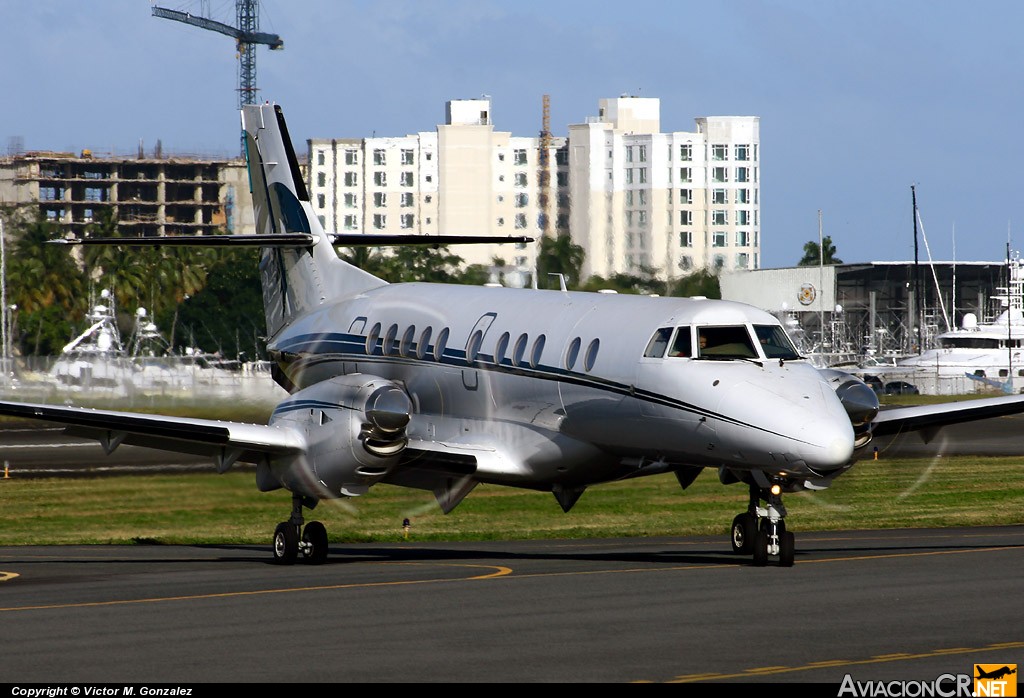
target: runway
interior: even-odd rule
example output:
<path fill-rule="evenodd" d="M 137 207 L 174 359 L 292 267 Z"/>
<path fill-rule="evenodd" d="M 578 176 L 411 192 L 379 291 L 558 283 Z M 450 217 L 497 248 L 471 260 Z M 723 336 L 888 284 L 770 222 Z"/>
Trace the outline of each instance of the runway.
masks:
<path fill-rule="evenodd" d="M 721 537 L 381 545 L 333 545 L 327 565 L 274 566 L 267 547 L 0 547 L 0 674 L 6 682 L 154 682 L 192 684 L 210 682 L 816 682 L 839 685 L 847 674 L 855 680 L 934 680 L 942 674 L 972 674 L 974 663 L 1024 664 L 1024 613 L 1019 602 L 1024 565 L 1024 526 L 1002 528 L 798 533 L 796 566 L 755 568 L 747 558 L 734 557 Z"/>

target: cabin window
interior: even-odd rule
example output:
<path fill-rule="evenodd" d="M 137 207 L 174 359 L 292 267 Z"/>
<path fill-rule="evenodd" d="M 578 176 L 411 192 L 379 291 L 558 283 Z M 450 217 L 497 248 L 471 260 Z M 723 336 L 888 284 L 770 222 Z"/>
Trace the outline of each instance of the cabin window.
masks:
<path fill-rule="evenodd" d="M 499 365 L 504 361 L 510 339 L 510 335 L 508 332 L 504 332 L 497 341 L 494 358 L 495 363 Z"/>
<path fill-rule="evenodd" d="M 584 360 L 584 367 L 587 372 L 591 371 L 595 363 L 600 344 L 600 340 L 596 338 L 592 340 L 587 349 Z"/>
<path fill-rule="evenodd" d="M 1004 378 L 1008 376 L 1008 370 L 1006 369 L 1000 369 L 999 372 L 999 377 Z"/>
<path fill-rule="evenodd" d="M 754 329 L 765 357 L 769 359 L 779 359 L 792 360 L 801 358 L 783 327 L 772 325 L 755 325 Z"/>
<path fill-rule="evenodd" d="M 657 330 L 650 340 L 644 353 L 644 357 L 653 358 L 662 358 L 667 348 L 672 331 L 671 327 L 665 327 Z"/>
<path fill-rule="evenodd" d="M 576 337 L 571 342 L 567 350 L 565 358 L 565 369 L 572 370 L 577 360 L 581 344 L 581 337 Z"/>
<path fill-rule="evenodd" d="M 412 350 L 415 333 L 415 326 L 411 325 L 406 330 L 403 335 L 399 349 L 399 353 L 404 357 L 408 358 L 412 358 L 413 354 Z"/>
<path fill-rule="evenodd" d="M 742 325 L 736 326 L 722 326 L 702 327 L 698 328 L 699 357 L 709 359 L 758 358 L 746 327 Z"/>
<path fill-rule="evenodd" d="M 527 335 L 524 333 L 519 336 L 513 350 L 513 363 L 516 365 L 520 365 L 524 356 L 528 339 Z"/>
<path fill-rule="evenodd" d="M 432 333 L 432 328 L 429 326 L 423 330 L 416 348 L 416 357 L 419 359 L 423 359 L 428 351 L 429 343 Z"/>
<path fill-rule="evenodd" d="M 692 348 L 691 329 L 688 325 L 677 328 L 676 334 L 668 354 L 669 357 L 676 357 L 687 358 L 692 357 Z"/>
<path fill-rule="evenodd" d="M 440 361 L 443 359 L 444 353 L 449 335 L 449 329 L 446 327 L 441 330 L 438 336 L 434 351 L 435 360 Z"/>
<path fill-rule="evenodd" d="M 478 329 L 473 334 L 467 344 L 466 353 L 466 359 L 467 363 L 472 364 L 475 360 L 479 351 L 480 346 L 482 342 L 483 332 Z"/>
<path fill-rule="evenodd" d="M 393 324 L 388 329 L 383 342 L 382 353 L 385 355 L 394 355 L 395 341 L 397 336 L 398 330 L 397 324 Z"/>
<path fill-rule="evenodd" d="M 530 358 L 530 367 L 535 369 L 540 362 L 544 345 L 546 340 L 545 335 L 541 334 L 534 342 Z"/>
<path fill-rule="evenodd" d="M 366 355 L 372 355 L 375 353 L 377 341 L 380 335 L 381 327 L 381 323 L 375 323 L 368 334 L 366 342 Z"/>

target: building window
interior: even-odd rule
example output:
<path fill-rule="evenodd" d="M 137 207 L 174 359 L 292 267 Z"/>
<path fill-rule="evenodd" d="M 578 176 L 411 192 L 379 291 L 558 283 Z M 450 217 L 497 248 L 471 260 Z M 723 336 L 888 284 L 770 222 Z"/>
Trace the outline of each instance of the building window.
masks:
<path fill-rule="evenodd" d="M 516 214 L 515 221 L 515 229 L 524 229 L 527 227 L 526 214 L 520 213 Z"/>
<path fill-rule="evenodd" d="M 414 205 L 413 194 L 410 192 L 406 192 L 401 194 L 400 206 L 405 207 L 410 207 Z"/>
<path fill-rule="evenodd" d="M 317 175 L 317 185 L 320 187 L 326 187 L 326 174 L 323 172 L 319 172 Z"/>
<path fill-rule="evenodd" d="M 514 165 L 527 165 L 527 151 L 524 149 L 515 149 L 514 152 Z"/>
<path fill-rule="evenodd" d="M 529 195 L 526 193 L 517 193 L 515 196 L 515 206 L 518 208 L 522 208 L 527 206 L 529 202 Z"/>
<path fill-rule="evenodd" d="M 373 214 L 373 225 L 375 229 L 384 229 L 387 223 L 387 219 L 386 215 L 382 214 Z"/>
<path fill-rule="evenodd" d="M 735 203 L 740 204 L 745 204 L 749 203 L 750 199 L 749 194 L 749 189 L 736 189 L 735 192 Z"/>
<path fill-rule="evenodd" d="M 712 233 L 712 247 L 723 247 L 727 246 L 727 233 L 724 231 L 716 231 Z"/>
<path fill-rule="evenodd" d="M 647 224 L 647 210 L 639 210 L 638 213 L 638 221 L 639 225 L 644 226 Z"/>
<path fill-rule="evenodd" d="M 357 203 L 357 198 L 355 194 L 351 193 L 345 193 L 344 196 L 344 206 L 347 208 L 356 208 Z"/>
<path fill-rule="evenodd" d="M 742 247 L 749 246 L 749 232 L 740 230 L 736 232 L 736 245 Z"/>
<path fill-rule="evenodd" d="M 633 169 L 628 167 L 625 171 L 625 181 L 628 185 L 633 183 Z"/>
<path fill-rule="evenodd" d="M 321 151 L 317 151 L 317 164 L 321 166 L 325 165 L 325 155 L 324 151 L 320 150 Z"/>
<path fill-rule="evenodd" d="M 692 212 L 688 210 L 684 210 L 679 212 L 680 213 L 679 220 L 680 225 L 688 226 L 692 224 Z"/>
<path fill-rule="evenodd" d="M 716 209 L 712 211 L 712 225 L 726 225 L 728 222 L 728 218 L 727 211 L 722 209 Z"/>
<path fill-rule="evenodd" d="M 681 144 L 679 147 L 679 159 L 682 161 L 692 161 L 692 144 Z"/>
<path fill-rule="evenodd" d="M 749 160 L 750 146 L 746 144 L 737 144 L 734 148 L 734 159 L 738 161 L 745 161 Z"/>
<path fill-rule="evenodd" d="M 499 217 L 497 220 L 497 225 L 500 227 L 504 225 L 504 219 L 503 217 Z"/>
<path fill-rule="evenodd" d="M 429 174 L 424 176 L 426 177 L 424 178 L 426 183 L 431 183 L 432 181 L 432 175 Z"/>
<path fill-rule="evenodd" d="M 633 146 L 626 146 L 625 151 L 626 159 L 625 157 L 626 162 L 631 163 L 634 161 L 633 150 Z"/>
<path fill-rule="evenodd" d="M 555 159 L 558 166 L 568 166 L 568 152 L 567 148 L 563 148 L 556 151 Z"/>
<path fill-rule="evenodd" d="M 680 270 L 687 271 L 691 269 L 693 265 L 691 256 L 686 255 L 681 255 L 679 258 L 678 266 Z"/>
<path fill-rule="evenodd" d="M 401 229 L 412 229 L 414 225 L 414 218 L 413 214 L 404 214 L 400 216 Z"/>
<path fill-rule="evenodd" d="M 557 172 L 557 187 L 563 188 L 568 186 L 568 172 Z"/>
<path fill-rule="evenodd" d="M 354 215 L 344 215 L 344 226 L 346 230 L 355 230 L 357 227 L 357 217 Z"/>
<path fill-rule="evenodd" d="M 411 149 L 403 149 L 401 152 L 401 164 L 406 165 L 412 165 L 414 162 L 414 151 Z"/>
<path fill-rule="evenodd" d="M 386 165 L 386 154 L 385 150 L 381 149 L 375 149 L 373 152 L 373 164 L 379 166 Z"/>
<path fill-rule="evenodd" d="M 737 167 L 735 171 L 736 173 L 736 182 L 745 182 L 749 181 L 749 168 L 745 167 Z"/>
<path fill-rule="evenodd" d="M 428 204 L 432 202 L 432 195 L 428 194 L 424 196 L 424 202 Z"/>
<path fill-rule="evenodd" d="M 424 156 L 427 161 L 431 161 L 432 159 L 432 152 L 426 152 Z"/>
<path fill-rule="evenodd" d="M 641 144 L 638 148 L 638 154 L 640 162 L 647 162 L 646 153 L 646 146 Z"/>
<path fill-rule="evenodd" d="M 630 228 L 633 224 L 633 211 L 628 209 L 625 213 L 625 218 L 626 226 Z M 631 239 L 631 235 L 629 245 L 632 246 Z"/>
<path fill-rule="evenodd" d="M 712 193 L 712 204 L 727 204 L 727 189 L 715 188 Z"/>
<path fill-rule="evenodd" d="M 724 268 L 725 262 L 725 256 L 720 254 L 714 256 L 713 261 L 713 266 L 716 271 L 720 271 Z"/>
<path fill-rule="evenodd" d="M 326 226 L 326 220 L 324 215 L 318 215 L 317 217 L 321 226 L 321 228 L 325 228 Z M 91 220 L 91 215 L 87 220 Z"/>
<path fill-rule="evenodd" d="M 345 164 L 350 165 L 354 165 L 358 164 L 358 151 L 354 149 L 346 149 L 345 154 Z"/>
<path fill-rule="evenodd" d="M 715 182 L 728 182 L 728 172 L 727 168 L 723 167 L 715 167 L 713 169 L 712 180 Z"/>
<path fill-rule="evenodd" d="M 712 146 L 712 159 L 716 161 L 722 161 L 727 159 L 728 147 L 723 144 L 716 144 Z"/>
<path fill-rule="evenodd" d="M 344 182 L 345 186 L 353 187 L 358 185 L 358 173 L 354 172 L 346 172 L 344 178 Z"/>
<path fill-rule="evenodd" d="M 409 171 L 402 171 L 400 182 L 401 186 L 411 187 L 414 183 L 413 176 L 413 172 Z"/>
<path fill-rule="evenodd" d="M 317 197 L 318 207 L 321 208 L 325 208 L 325 195 L 323 194 L 318 194 Z"/>
<path fill-rule="evenodd" d="M 634 190 L 627 190 L 625 193 L 625 202 L 626 206 L 631 207 L 634 205 Z"/>
<path fill-rule="evenodd" d="M 749 210 L 736 210 L 736 225 L 749 225 L 750 221 Z"/>
<path fill-rule="evenodd" d="M 515 187 L 527 187 L 527 176 L 525 172 L 517 172 L 514 176 Z"/>
<path fill-rule="evenodd" d="M 691 180 L 691 168 L 687 167 L 681 167 L 679 170 L 679 180 L 681 183 L 690 182 Z"/>
<path fill-rule="evenodd" d="M 374 206 L 378 208 L 385 207 L 387 204 L 387 194 L 383 192 L 374 192 L 373 196 L 374 200 Z"/>
<path fill-rule="evenodd" d="M 682 231 L 679 236 L 679 243 L 680 247 L 688 248 L 692 246 L 692 231 Z"/>
<path fill-rule="evenodd" d="M 376 186 L 380 186 L 382 187 L 387 185 L 387 181 L 386 172 L 380 171 L 374 172 L 374 182 Z"/>
<path fill-rule="evenodd" d="M 735 268 L 740 269 L 749 269 L 749 255 L 746 253 L 738 253 L 736 256 L 736 264 Z"/>
<path fill-rule="evenodd" d="M 638 200 L 640 206 L 647 206 L 647 190 L 640 190 L 636 193 L 638 193 Z"/>
<path fill-rule="evenodd" d="M 648 168 L 638 168 L 639 176 L 639 183 L 646 183 L 647 179 L 646 173 Z"/>
<path fill-rule="evenodd" d="M 692 190 L 688 189 L 679 189 L 679 204 L 692 204 Z"/>

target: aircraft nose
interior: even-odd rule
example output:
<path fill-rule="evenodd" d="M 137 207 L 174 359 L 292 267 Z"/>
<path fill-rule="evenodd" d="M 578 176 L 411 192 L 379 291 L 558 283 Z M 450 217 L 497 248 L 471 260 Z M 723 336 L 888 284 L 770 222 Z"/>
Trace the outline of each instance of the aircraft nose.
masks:
<path fill-rule="evenodd" d="M 847 465 L 852 457 L 854 449 L 854 431 L 844 413 L 840 419 L 830 415 L 814 419 L 802 429 L 801 444 L 797 449 L 808 467 L 816 471 L 832 471 Z"/>

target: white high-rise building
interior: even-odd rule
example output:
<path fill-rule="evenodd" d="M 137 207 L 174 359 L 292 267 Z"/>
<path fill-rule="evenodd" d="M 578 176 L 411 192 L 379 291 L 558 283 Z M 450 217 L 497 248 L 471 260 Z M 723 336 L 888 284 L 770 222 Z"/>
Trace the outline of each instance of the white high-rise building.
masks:
<path fill-rule="evenodd" d="M 567 232 L 587 252 L 582 277 L 623 273 L 671 279 L 704 267 L 716 270 L 759 268 L 759 118 L 738 116 L 697 118 L 695 132 L 660 133 L 660 101 L 655 98 L 623 97 L 599 101 L 600 115 L 569 127 L 569 138 L 548 138 L 546 163 L 540 137 L 519 137 L 494 129 L 489 98 L 448 101 L 445 122 L 431 130 L 401 137 L 310 140 L 308 178 L 313 207 L 327 231 L 463 235 L 525 235 L 535 238 Z M 458 246 L 452 249 L 468 263 L 489 266 L 498 257 L 506 266 L 492 269 L 508 285 L 528 285 L 534 275 L 539 241 L 531 244 Z"/>
<path fill-rule="evenodd" d="M 559 187 L 566 192 L 569 178 L 564 163 L 564 139 L 551 139 L 547 196 L 542 196 L 540 137 L 516 137 L 493 128 L 489 98 L 448 101 L 445 123 L 437 126 L 436 132 L 423 132 L 398 138 L 314 139 L 309 141 L 309 186 L 313 207 L 327 231 L 346 232 L 508 236 L 523 235 L 539 239 L 547 226 L 557 223 L 557 214 L 542 211 L 548 201 L 550 210 L 557 205 Z M 534 273 L 537 243 L 509 245 L 468 245 L 451 248 L 468 263 L 492 267 L 495 257 L 506 263 L 492 272 L 508 285 L 528 286 Z"/>
<path fill-rule="evenodd" d="M 713 270 L 752 269 L 759 267 L 759 118 L 746 116 L 697 117 L 697 132 L 660 133 L 660 101 L 656 98 L 624 97 L 599 101 L 599 116 L 569 127 L 570 191 L 571 201 L 570 228 L 573 240 L 587 251 L 583 275 L 599 274 L 606 277 L 618 273 L 649 275 L 670 279 L 705 267 Z"/>

